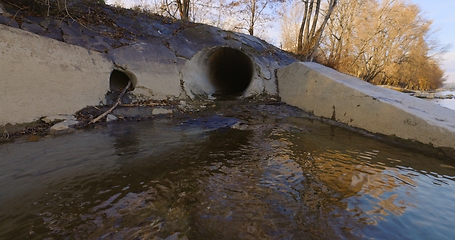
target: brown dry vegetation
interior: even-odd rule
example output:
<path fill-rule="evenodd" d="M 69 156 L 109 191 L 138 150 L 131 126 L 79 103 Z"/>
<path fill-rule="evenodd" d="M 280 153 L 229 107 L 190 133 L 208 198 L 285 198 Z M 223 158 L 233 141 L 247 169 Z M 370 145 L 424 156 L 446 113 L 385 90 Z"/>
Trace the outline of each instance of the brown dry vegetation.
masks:
<path fill-rule="evenodd" d="M 422 17 L 421 10 L 416 5 L 404 0 L 387 0 L 383 1 L 371 0 L 346 0 L 339 1 L 326 26 L 316 57 L 316 61 L 342 72 L 358 77 L 368 82 L 379 85 L 390 85 L 409 89 L 422 90 L 431 90 L 440 87 L 444 80 L 444 73 L 441 69 L 437 58 L 442 48 L 431 39 L 432 30 L 431 26 L 432 22 Z M 299 52 L 298 47 L 295 43 L 295 34 L 293 28 L 283 28 L 284 47 L 291 51 Z M 282 26 L 296 24 L 291 17 L 283 18 Z M 290 13 L 298 17 L 298 12 Z"/>

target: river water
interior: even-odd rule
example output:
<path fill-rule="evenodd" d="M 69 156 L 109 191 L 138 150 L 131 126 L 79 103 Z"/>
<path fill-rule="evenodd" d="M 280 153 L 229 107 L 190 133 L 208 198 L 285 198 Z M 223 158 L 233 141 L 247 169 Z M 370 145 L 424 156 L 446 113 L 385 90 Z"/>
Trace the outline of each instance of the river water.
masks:
<path fill-rule="evenodd" d="M 449 98 L 451 99 L 434 99 L 428 100 L 435 103 L 439 105 L 450 109 L 455 110 L 455 99 L 453 98 Z M 450 94 L 454 95 L 455 93 L 454 91 L 440 91 L 442 92 L 438 92 L 438 95 L 444 96 Z"/>
<path fill-rule="evenodd" d="M 112 124 L 61 136 L 46 137 L 36 142 L 19 141 L 0 145 L 0 239 L 268 239 L 455 239 L 455 164 L 379 141 L 341 127 L 320 122 L 293 108 L 283 105 L 244 105 L 233 103 L 226 103 L 214 111 L 185 118 L 164 118 L 141 122 Z"/>

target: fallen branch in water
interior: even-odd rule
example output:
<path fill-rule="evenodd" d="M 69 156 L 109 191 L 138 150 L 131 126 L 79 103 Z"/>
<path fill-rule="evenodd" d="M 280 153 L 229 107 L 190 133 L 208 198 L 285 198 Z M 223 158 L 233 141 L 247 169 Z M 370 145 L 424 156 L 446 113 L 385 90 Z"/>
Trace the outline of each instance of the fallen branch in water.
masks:
<path fill-rule="evenodd" d="M 129 80 L 127 85 L 119 95 L 115 103 L 112 107 L 102 114 L 96 118 L 90 121 L 88 124 L 92 124 L 97 122 L 101 119 L 106 116 L 110 113 L 121 103 L 121 99 L 126 92 L 129 88 L 131 85 L 131 80 Z"/>

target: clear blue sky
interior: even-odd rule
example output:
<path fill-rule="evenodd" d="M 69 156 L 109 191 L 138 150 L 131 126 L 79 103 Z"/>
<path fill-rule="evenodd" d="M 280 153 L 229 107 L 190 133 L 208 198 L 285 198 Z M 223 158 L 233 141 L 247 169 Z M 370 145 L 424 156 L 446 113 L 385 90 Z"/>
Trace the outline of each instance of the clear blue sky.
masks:
<path fill-rule="evenodd" d="M 448 76 L 448 82 L 455 82 L 455 11 L 455 0 L 411 0 L 412 3 L 417 4 L 420 8 L 424 17 L 427 19 L 433 20 L 433 26 L 434 30 L 438 30 L 435 36 L 439 39 L 440 43 L 444 45 L 451 44 L 452 46 L 449 50 L 449 52 L 443 55 L 442 67 L 445 71 Z"/>

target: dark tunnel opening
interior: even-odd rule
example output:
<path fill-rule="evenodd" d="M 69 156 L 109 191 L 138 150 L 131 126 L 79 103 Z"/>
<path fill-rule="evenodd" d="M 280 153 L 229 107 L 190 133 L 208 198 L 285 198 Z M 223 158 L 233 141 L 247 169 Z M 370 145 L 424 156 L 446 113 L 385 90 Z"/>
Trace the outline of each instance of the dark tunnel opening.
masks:
<path fill-rule="evenodd" d="M 122 71 L 114 69 L 111 73 L 110 78 L 110 83 L 109 87 L 111 91 L 122 91 L 127 85 L 130 80 L 132 81 L 132 83 L 129 89 L 128 88 L 129 91 L 134 90 L 134 86 L 135 84 L 134 80 L 129 77 L 128 74 Z"/>
<path fill-rule="evenodd" d="M 247 55 L 240 51 L 232 48 L 222 47 L 214 51 L 207 60 L 208 62 L 209 79 L 215 88 L 215 95 L 220 96 L 239 96 L 243 94 L 250 84 L 252 80 L 254 71 L 253 63 Z"/>

